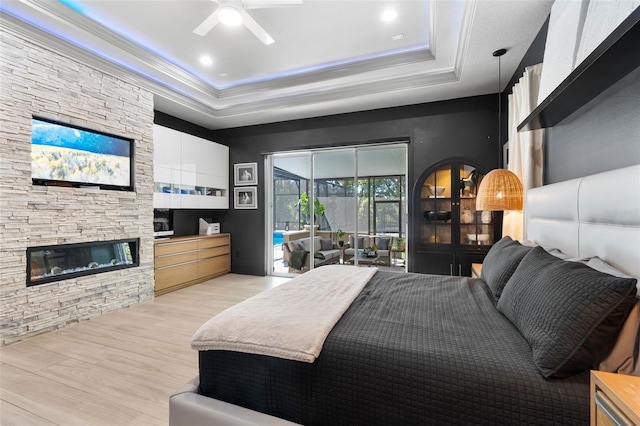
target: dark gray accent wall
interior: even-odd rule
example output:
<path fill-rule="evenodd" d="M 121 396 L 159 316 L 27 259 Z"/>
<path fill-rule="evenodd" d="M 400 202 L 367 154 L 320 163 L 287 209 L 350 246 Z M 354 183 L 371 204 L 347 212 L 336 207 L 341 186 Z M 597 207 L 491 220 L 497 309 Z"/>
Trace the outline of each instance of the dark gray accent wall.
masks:
<path fill-rule="evenodd" d="M 223 229 L 232 234 L 232 272 L 259 275 L 265 274 L 265 216 L 263 170 L 264 153 L 322 147 L 334 147 L 400 140 L 408 140 L 409 168 L 408 172 L 409 192 L 413 187 L 416 179 L 429 165 L 447 158 L 464 157 L 473 159 L 487 169 L 495 168 L 498 164 L 499 146 L 497 142 L 497 95 L 487 95 L 478 97 L 323 117 L 232 129 L 213 131 L 209 138 L 230 146 L 230 169 L 236 163 L 257 161 L 260 179 L 258 187 L 259 208 L 255 210 L 236 210 L 231 206 L 222 224 Z"/>
<path fill-rule="evenodd" d="M 629 74 L 554 127 L 547 129 L 545 139 L 544 184 L 554 183 L 640 163 L 640 67 Z"/>

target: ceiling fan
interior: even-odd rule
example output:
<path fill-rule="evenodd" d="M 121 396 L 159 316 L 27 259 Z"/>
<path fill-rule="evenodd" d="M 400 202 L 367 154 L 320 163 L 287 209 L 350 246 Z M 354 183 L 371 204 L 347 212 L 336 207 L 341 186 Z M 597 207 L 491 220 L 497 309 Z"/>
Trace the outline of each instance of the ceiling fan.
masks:
<path fill-rule="evenodd" d="M 220 22 L 224 23 L 231 26 L 236 26 L 242 23 L 261 41 L 266 45 L 274 43 L 274 39 L 246 12 L 246 9 L 252 9 L 276 7 L 290 6 L 302 4 L 302 0 L 211 0 L 219 4 L 218 8 L 197 27 L 193 32 L 203 37 Z"/>

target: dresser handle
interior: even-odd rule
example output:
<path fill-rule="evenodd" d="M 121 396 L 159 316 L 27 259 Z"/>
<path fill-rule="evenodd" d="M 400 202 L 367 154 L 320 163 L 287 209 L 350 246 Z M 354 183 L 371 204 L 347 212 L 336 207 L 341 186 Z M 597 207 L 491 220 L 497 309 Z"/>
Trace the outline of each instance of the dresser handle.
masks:
<path fill-rule="evenodd" d="M 595 403 L 607 417 L 611 420 L 614 425 L 619 426 L 631 426 L 627 419 L 623 417 L 622 413 L 619 413 L 615 406 L 612 405 L 606 396 L 602 395 L 600 391 L 597 391 L 595 395 Z"/>

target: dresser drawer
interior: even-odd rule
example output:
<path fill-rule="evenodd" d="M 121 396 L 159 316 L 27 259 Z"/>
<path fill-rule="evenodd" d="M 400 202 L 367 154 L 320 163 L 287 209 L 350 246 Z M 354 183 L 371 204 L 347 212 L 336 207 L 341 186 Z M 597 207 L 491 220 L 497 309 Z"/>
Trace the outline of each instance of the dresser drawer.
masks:
<path fill-rule="evenodd" d="M 160 268 L 164 267 L 197 260 L 198 258 L 198 251 L 189 251 L 180 253 L 167 255 L 157 256 L 155 260 L 155 267 Z"/>
<path fill-rule="evenodd" d="M 198 241 L 198 249 L 204 249 L 213 247 L 228 246 L 230 242 L 229 235 L 221 235 L 223 236 L 205 238 Z"/>
<path fill-rule="evenodd" d="M 179 253 L 189 251 L 194 251 L 198 249 L 198 244 L 197 240 L 190 239 L 190 240 L 164 242 L 155 244 L 155 256 L 161 256 Z"/>
<path fill-rule="evenodd" d="M 203 259 L 224 255 L 228 255 L 229 253 L 229 247 L 227 246 L 223 246 L 221 247 L 217 247 L 202 249 L 198 251 L 198 257 L 199 259 Z"/>
<path fill-rule="evenodd" d="M 596 412 L 596 426 L 632 426 L 631 422 L 605 395 L 602 391 L 597 391 L 595 396 Z"/>
<path fill-rule="evenodd" d="M 204 277 L 226 273 L 230 270 L 230 255 L 225 255 L 202 260 L 198 261 L 198 277 Z"/>
<path fill-rule="evenodd" d="M 195 274 L 198 269 L 199 262 L 195 261 L 178 265 L 161 268 L 156 268 L 155 273 L 155 291 L 158 291 L 190 281 L 193 279 Z"/>

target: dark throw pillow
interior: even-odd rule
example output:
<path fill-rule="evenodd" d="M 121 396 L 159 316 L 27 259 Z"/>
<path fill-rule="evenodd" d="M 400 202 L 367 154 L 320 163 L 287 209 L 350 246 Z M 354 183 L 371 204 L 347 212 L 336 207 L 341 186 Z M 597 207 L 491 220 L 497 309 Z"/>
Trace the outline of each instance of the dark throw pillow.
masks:
<path fill-rule="evenodd" d="M 563 378 L 579 373 L 600 362 L 611 350 L 619 330 L 635 299 L 636 279 L 616 277 L 597 271 L 581 263 L 564 261 L 546 252 L 540 247 L 534 247 L 522 260 L 504 289 L 496 307 L 517 327 L 532 349 L 534 363 L 545 378 Z"/>
<path fill-rule="evenodd" d="M 358 248 L 361 249 L 365 247 L 363 247 L 364 243 L 364 236 L 358 236 Z M 354 236 L 355 235 L 350 235 L 349 240 L 350 247 L 353 248 L 355 247 Z"/>
<path fill-rule="evenodd" d="M 321 239 L 320 242 L 320 250 L 323 251 L 332 250 L 333 248 L 333 243 L 331 239 Z"/>
<path fill-rule="evenodd" d="M 509 237 L 505 236 L 495 244 L 491 248 L 483 261 L 482 266 L 481 279 L 487 284 L 493 295 L 496 302 L 498 301 L 506 284 L 518 266 L 522 258 L 533 248 L 523 246 L 518 242 L 513 240 Z"/>
<path fill-rule="evenodd" d="M 390 237 L 376 237 L 376 242 L 378 250 L 389 250 Z"/>

